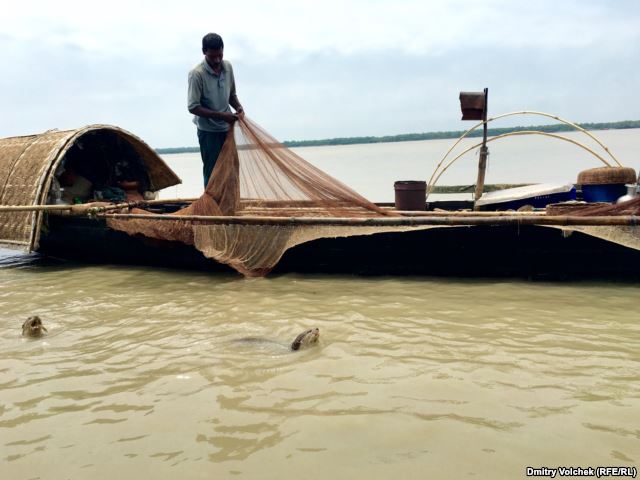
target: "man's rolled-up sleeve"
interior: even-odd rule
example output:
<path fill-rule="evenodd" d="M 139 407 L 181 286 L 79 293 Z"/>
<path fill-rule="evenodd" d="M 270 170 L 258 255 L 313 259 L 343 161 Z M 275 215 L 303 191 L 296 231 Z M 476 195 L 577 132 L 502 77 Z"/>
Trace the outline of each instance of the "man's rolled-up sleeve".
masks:
<path fill-rule="evenodd" d="M 188 110 L 190 111 L 197 106 L 201 106 L 202 86 L 201 79 L 198 75 L 193 72 L 190 72 L 188 78 Z"/>

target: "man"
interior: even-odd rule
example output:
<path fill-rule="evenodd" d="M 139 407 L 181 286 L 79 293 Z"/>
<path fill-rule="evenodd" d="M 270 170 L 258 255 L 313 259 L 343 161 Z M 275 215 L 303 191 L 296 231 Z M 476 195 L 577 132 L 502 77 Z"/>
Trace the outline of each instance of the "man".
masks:
<path fill-rule="evenodd" d="M 224 46 L 222 38 L 218 34 L 210 33 L 203 37 L 202 44 L 202 51 L 205 59 L 188 73 L 188 111 L 194 115 L 193 121 L 196 125 L 203 166 L 204 186 L 206 187 L 231 124 L 244 116 L 244 112 L 236 94 L 235 80 L 231 64 L 222 58 Z M 235 114 L 231 110 L 230 106 L 234 108 Z"/>

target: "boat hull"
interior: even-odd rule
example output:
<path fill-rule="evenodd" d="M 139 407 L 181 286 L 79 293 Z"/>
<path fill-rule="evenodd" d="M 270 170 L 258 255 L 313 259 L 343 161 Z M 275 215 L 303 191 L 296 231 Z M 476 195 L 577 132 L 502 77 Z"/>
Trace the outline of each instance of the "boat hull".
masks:
<path fill-rule="evenodd" d="M 417 231 L 386 233 L 339 238 L 325 238 L 302 244 L 288 250 L 273 271 L 271 275 L 295 272 L 309 274 L 404 275 L 420 275 L 474 277 L 510 277 L 562 279 L 599 278 L 640 279 L 640 252 L 632 249 L 576 232 L 568 236 L 558 229 L 538 226 L 475 226 L 467 227 L 435 228 Z M 160 241 L 138 236 L 133 236 L 108 228 L 104 221 L 79 217 L 50 216 L 38 250 L 42 255 L 93 263 L 142 265 L 221 272 L 235 272 L 230 268 L 206 257 L 194 247 L 176 242 Z"/>

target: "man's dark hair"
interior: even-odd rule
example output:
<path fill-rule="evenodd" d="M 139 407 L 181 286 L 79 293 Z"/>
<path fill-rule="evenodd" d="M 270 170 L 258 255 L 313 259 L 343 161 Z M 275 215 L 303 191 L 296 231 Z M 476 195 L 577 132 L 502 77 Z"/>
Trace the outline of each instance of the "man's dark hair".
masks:
<path fill-rule="evenodd" d="M 224 48 L 224 44 L 221 36 L 215 33 L 209 33 L 203 37 L 202 42 L 202 47 L 203 53 L 210 49 L 212 50 L 216 50 Z"/>

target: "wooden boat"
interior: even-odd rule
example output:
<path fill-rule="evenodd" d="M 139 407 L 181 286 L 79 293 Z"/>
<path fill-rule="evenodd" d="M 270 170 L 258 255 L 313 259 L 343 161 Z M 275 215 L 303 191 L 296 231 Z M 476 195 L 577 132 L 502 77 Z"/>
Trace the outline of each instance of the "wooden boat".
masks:
<path fill-rule="evenodd" d="M 295 272 L 310 274 L 409 275 L 459 276 L 464 277 L 515 277 L 545 279 L 568 279 L 595 278 L 640 279 L 640 251 L 580 233 L 574 233 L 568 236 L 555 228 L 527 225 L 481 226 L 441 228 L 415 231 L 320 239 L 299 245 L 287 251 L 272 273 L 279 274 Z M 49 216 L 46 232 L 42 237 L 38 251 L 45 255 L 94 263 L 130 264 L 222 272 L 234 272 L 231 268 L 206 257 L 194 247 L 177 242 L 169 242 L 128 235 L 107 227 L 104 220 L 81 217 Z"/>
<path fill-rule="evenodd" d="M 640 251 L 633 244 L 638 234 L 634 216 L 575 219 L 569 216 L 548 216 L 538 213 L 446 213 L 452 203 L 429 203 L 430 212 L 406 212 L 402 218 L 290 218 L 210 217 L 201 220 L 209 223 L 275 225 L 327 224 L 347 226 L 356 232 L 346 237 L 322 238 L 302 243 L 287 250 L 272 272 L 278 274 L 290 272 L 377 275 L 447 275 L 481 277 L 496 276 L 518 276 L 530 278 L 640 278 Z M 137 189 L 151 192 L 177 184 L 180 180 L 150 147 L 137 137 L 117 127 L 94 125 L 81 129 L 0 140 L 0 213 L 0 243 L 59 258 L 101 263 L 134 264 L 204 270 L 214 272 L 233 272 L 229 267 L 206 257 L 192 245 L 128 234 L 108 227 L 106 218 L 74 213 L 75 206 L 51 204 L 58 168 L 75 155 L 82 155 L 87 162 L 82 171 L 91 177 L 91 169 L 100 169 L 111 158 L 128 160 L 126 176 L 113 171 L 111 181 L 124 186 L 133 184 Z M 168 214 L 187 204 L 179 201 L 146 201 L 158 214 Z M 371 225 L 421 227 L 384 231 L 371 235 Z M 628 236 L 621 241 L 601 233 L 603 229 L 620 231 Z M 139 190 L 135 199 L 125 197 L 122 201 L 141 201 Z"/>

